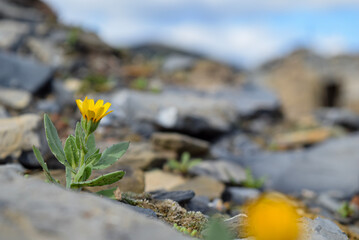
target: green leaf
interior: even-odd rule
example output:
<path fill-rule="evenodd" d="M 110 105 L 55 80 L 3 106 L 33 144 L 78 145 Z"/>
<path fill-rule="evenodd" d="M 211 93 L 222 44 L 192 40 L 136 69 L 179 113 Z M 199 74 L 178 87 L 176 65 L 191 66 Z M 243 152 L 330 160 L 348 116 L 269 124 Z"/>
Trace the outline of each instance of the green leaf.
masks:
<path fill-rule="evenodd" d="M 66 158 L 69 164 L 74 168 L 76 168 L 79 164 L 80 158 L 80 154 L 75 142 L 75 138 L 74 137 L 70 135 L 67 139 L 65 143 L 64 150 Z"/>
<path fill-rule="evenodd" d="M 115 188 L 112 188 L 96 192 L 96 194 L 106 197 L 111 199 L 116 200 L 114 192 L 116 191 L 117 187 L 113 187 Z"/>
<path fill-rule="evenodd" d="M 172 159 L 168 161 L 168 165 L 170 169 L 175 170 L 180 168 L 180 164 L 176 161 L 178 160 Z"/>
<path fill-rule="evenodd" d="M 118 171 L 103 175 L 95 179 L 81 182 L 75 182 L 71 184 L 71 187 L 90 187 L 108 185 L 114 183 L 122 179 L 125 174 L 125 172 L 123 171 Z"/>
<path fill-rule="evenodd" d="M 195 166 L 199 164 L 200 162 L 201 164 L 202 159 L 195 159 L 191 160 L 188 164 L 188 169 L 190 169 Z"/>
<path fill-rule="evenodd" d="M 191 157 L 189 153 L 187 152 L 183 152 L 181 158 L 181 162 L 184 164 L 182 165 L 186 165 L 190 160 L 190 156 Z"/>
<path fill-rule="evenodd" d="M 86 156 L 85 154 L 85 163 L 87 164 L 91 164 L 93 165 L 97 163 L 100 159 L 102 155 L 103 154 L 99 153 L 99 150 L 97 151 L 91 155 L 87 157 Z"/>
<path fill-rule="evenodd" d="M 78 122 L 77 121 L 75 131 L 76 145 L 78 149 L 83 149 L 85 144 L 84 143 L 85 134 L 83 129 L 82 128 L 80 123 Z"/>
<path fill-rule="evenodd" d="M 51 175 L 48 169 L 47 165 L 44 160 L 39 150 L 39 149 L 34 146 L 33 147 L 33 151 L 35 155 L 36 158 L 43 169 L 45 174 L 45 175 L 50 182 L 58 184 L 57 183 L 57 182 Z"/>
<path fill-rule="evenodd" d="M 103 152 L 101 157 L 98 162 L 93 164 L 93 169 L 104 169 L 108 167 L 117 161 L 120 157 L 124 155 L 129 146 L 129 142 L 121 142 L 123 143 L 116 144 L 108 148 Z"/>
<path fill-rule="evenodd" d="M 47 141 L 51 151 L 58 160 L 61 163 L 67 167 L 71 168 L 72 169 L 68 162 L 67 163 L 66 157 L 64 151 L 62 147 L 62 144 L 59 137 L 56 129 L 52 122 L 47 114 L 44 115 L 44 120 L 45 130 Z"/>
<path fill-rule="evenodd" d="M 230 231 L 222 220 L 218 219 L 212 218 L 209 222 L 206 229 L 204 231 L 204 239 L 207 240 L 219 240 L 217 239 L 226 240 L 230 240 L 234 239 L 235 234 Z"/>
<path fill-rule="evenodd" d="M 81 179 L 82 181 L 86 181 L 91 175 L 92 171 L 92 166 L 90 165 L 91 166 L 86 166 L 84 170 L 84 172 Z"/>
<path fill-rule="evenodd" d="M 68 190 L 71 186 L 71 179 L 72 175 L 71 168 L 70 170 L 67 166 L 66 169 L 66 187 Z"/>
<path fill-rule="evenodd" d="M 81 180 L 83 175 L 86 167 L 85 163 L 84 165 L 81 166 L 78 170 L 74 178 L 74 182 L 82 181 Z M 71 186 L 72 188 L 72 185 Z"/>
<path fill-rule="evenodd" d="M 92 149 L 96 149 L 95 138 L 93 133 L 89 135 L 87 142 L 87 147 L 90 152 Z"/>

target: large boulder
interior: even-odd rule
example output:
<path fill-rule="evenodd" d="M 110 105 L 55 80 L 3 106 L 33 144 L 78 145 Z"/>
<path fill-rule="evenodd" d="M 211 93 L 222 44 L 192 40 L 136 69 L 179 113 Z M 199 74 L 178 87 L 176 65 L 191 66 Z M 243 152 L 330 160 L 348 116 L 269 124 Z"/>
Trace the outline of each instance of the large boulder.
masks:
<path fill-rule="evenodd" d="M 256 177 L 266 177 L 266 187 L 272 189 L 283 191 L 289 193 L 298 193 L 303 189 L 307 189 L 320 192 L 331 190 L 336 190 L 341 192 L 345 195 L 349 196 L 359 190 L 359 173 L 357 170 L 359 167 L 359 147 L 358 149 L 359 138 L 359 134 L 355 134 L 339 138 L 328 140 L 318 145 L 306 150 L 291 151 L 287 152 L 248 151 L 244 148 L 243 152 L 241 150 L 244 146 L 239 145 L 235 148 L 231 159 L 242 164 L 242 166 L 250 168 Z M 240 154 L 236 156 L 236 151 Z"/>
<path fill-rule="evenodd" d="M 31 179 L 27 179 L 17 173 L 18 168 L 11 166 L 2 166 L 0 169 L 0 192 L 7 194 L 0 194 L 0 230 L 2 239 L 26 240 L 27 239 L 50 240 L 75 239 L 79 240 L 104 239 L 123 239 L 134 240 L 147 239 L 151 235 L 151 239 L 166 240 L 170 239 L 175 240 L 182 240 L 187 238 L 163 223 L 135 212 L 126 206 L 110 200 L 104 199 L 93 194 L 72 192 L 56 186 L 37 180 Z"/>

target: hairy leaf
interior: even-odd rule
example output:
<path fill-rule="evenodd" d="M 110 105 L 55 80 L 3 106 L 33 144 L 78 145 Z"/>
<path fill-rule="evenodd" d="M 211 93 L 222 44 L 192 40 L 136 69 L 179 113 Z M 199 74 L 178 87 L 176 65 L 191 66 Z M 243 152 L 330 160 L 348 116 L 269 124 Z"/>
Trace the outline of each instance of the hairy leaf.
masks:
<path fill-rule="evenodd" d="M 95 179 L 81 182 L 75 182 L 71 184 L 71 187 L 90 187 L 108 185 L 114 183 L 120 180 L 125 174 L 125 172 L 123 171 L 118 171 L 103 175 Z"/>
<path fill-rule="evenodd" d="M 79 165 L 80 157 L 79 149 L 77 148 L 74 137 L 70 135 L 67 139 L 65 143 L 64 150 L 66 158 L 70 165 L 75 168 Z"/>
<path fill-rule="evenodd" d="M 45 175 L 50 182 L 58 184 L 57 183 L 57 182 L 51 175 L 48 169 L 47 165 L 44 160 L 39 150 L 39 149 L 34 146 L 33 147 L 33 151 L 35 155 L 36 158 L 43 169 L 45 174 Z"/>
<path fill-rule="evenodd" d="M 93 166 L 94 166 L 93 169 L 104 169 L 108 167 L 117 161 L 120 157 L 124 155 L 129 146 L 129 142 L 121 142 L 123 143 L 116 144 L 108 148 L 103 152 L 101 157 L 98 162 L 94 163 Z"/>
<path fill-rule="evenodd" d="M 58 160 L 59 161 L 64 165 L 71 168 L 69 164 L 66 159 L 66 157 L 64 151 L 62 147 L 62 144 L 59 137 L 56 129 L 52 122 L 47 114 L 45 114 L 44 117 L 44 121 L 46 137 L 51 151 Z"/>

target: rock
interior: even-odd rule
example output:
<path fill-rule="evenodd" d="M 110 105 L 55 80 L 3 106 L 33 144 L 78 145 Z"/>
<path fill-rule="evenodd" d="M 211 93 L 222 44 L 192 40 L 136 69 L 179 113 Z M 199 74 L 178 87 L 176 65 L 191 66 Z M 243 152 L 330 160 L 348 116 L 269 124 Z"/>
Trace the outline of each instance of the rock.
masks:
<path fill-rule="evenodd" d="M 188 191 L 172 191 L 168 192 L 159 190 L 161 191 L 150 192 L 151 195 L 153 199 L 160 200 L 170 199 L 177 202 L 181 204 L 185 203 L 191 200 L 195 195 L 195 193 L 194 192 L 190 190 Z"/>
<path fill-rule="evenodd" d="M 190 56 L 180 55 L 170 55 L 164 60 L 162 68 L 164 72 L 171 73 L 173 72 L 187 70 L 194 66 L 193 65 L 196 59 Z"/>
<path fill-rule="evenodd" d="M 63 65 L 66 63 L 65 54 L 63 49 L 57 46 L 51 41 L 47 39 L 41 39 L 32 37 L 27 39 L 27 45 L 30 50 L 37 58 L 37 59 L 46 64 L 51 66 L 58 67 Z"/>
<path fill-rule="evenodd" d="M 189 92 L 171 91 L 164 91 L 159 94 L 155 94 L 131 91 L 127 90 L 121 90 L 111 95 L 103 96 L 103 98 L 108 100 L 113 104 L 113 108 L 123 112 L 124 119 L 119 119 L 119 121 L 125 121 L 130 125 L 134 122 L 149 122 L 165 129 L 183 132 L 192 135 L 218 135 L 219 133 L 228 132 L 235 121 L 235 114 L 234 110 L 229 103 L 221 100 L 203 96 Z"/>
<path fill-rule="evenodd" d="M 327 219 L 322 219 L 324 218 L 317 217 L 316 219 L 312 220 L 307 218 L 303 219 L 305 229 L 309 234 L 307 238 L 304 239 L 313 240 L 347 240 L 349 239 L 345 233 L 333 222 Z"/>
<path fill-rule="evenodd" d="M 337 213 L 337 212 L 340 208 L 342 206 L 342 202 L 337 199 L 333 196 L 332 195 L 334 194 L 326 193 L 321 193 L 323 194 L 319 194 L 319 195 L 316 202 L 322 207 L 326 208 L 327 209 L 333 213 Z"/>
<path fill-rule="evenodd" d="M 359 172 L 355 170 L 359 167 L 359 149 L 357 144 L 359 141 L 359 134 L 355 134 L 328 140 L 309 149 L 276 153 L 272 152 L 258 152 L 251 155 L 247 155 L 233 159 L 243 166 L 251 169 L 255 177 L 259 177 L 266 176 L 265 187 L 288 193 L 300 193 L 302 189 L 308 189 L 313 191 L 322 192 L 332 190 L 336 190 L 342 192 L 346 196 L 350 196 L 359 189 L 359 184 L 357 180 L 359 177 Z"/>
<path fill-rule="evenodd" d="M 246 180 L 246 173 L 244 169 L 239 165 L 235 163 L 224 160 L 218 160 L 214 161 L 203 161 L 198 164 L 190 169 L 188 173 L 195 175 L 208 176 L 216 179 L 222 182 L 227 183 L 240 183 L 245 180 Z"/>
<path fill-rule="evenodd" d="M 184 183 L 180 185 L 175 186 L 170 190 L 177 191 L 183 191 L 190 190 L 194 191 L 196 195 L 201 196 L 205 196 L 209 198 L 209 199 L 220 198 L 223 192 L 225 187 L 224 184 L 223 184 L 212 178 L 204 176 L 201 176 L 188 180 Z"/>
<path fill-rule="evenodd" d="M 17 110 L 22 110 L 27 107 L 30 103 L 32 96 L 28 91 L 15 89 L 3 88 L 0 87 L 0 103 L 10 108 Z"/>
<path fill-rule="evenodd" d="M 248 233 L 244 231 L 240 231 L 242 228 L 243 230 L 247 223 L 247 215 L 243 214 L 239 214 L 231 218 L 224 220 L 224 222 L 230 231 L 236 234 L 237 237 L 243 238 L 248 237 Z"/>
<path fill-rule="evenodd" d="M 116 202 L 87 193 L 80 193 L 69 191 L 59 187 L 33 179 L 27 179 L 19 175 L 8 167 L 0 167 L 0 192 L 6 193 L 0 195 L 0 211 L 4 213 L 0 218 L 0 227 L 3 239 L 26 239 L 53 240 L 77 239 L 81 240 L 102 239 L 127 239 L 129 240 L 148 239 L 149 234 L 154 239 L 162 240 L 167 239 L 178 240 L 187 238 L 176 231 L 171 227 L 154 219 L 149 218 L 132 210 L 125 205 L 121 205 Z"/>
<path fill-rule="evenodd" d="M 186 181 L 185 180 L 182 176 L 176 175 L 162 171 L 163 170 L 152 170 L 154 171 L 145 172 L 145 191 L 148 192 L 159 190 L 169 190 L 174 187 L 184 183 Z"/>
<path fill-rule="evenodd" d="M 52 79 L 53 75 L 53 69 L 28 58 L 21 57 L 7 53 L 0 53 L 0 86 L 25 90 L 34 93 L 38 92 L 42 88 Z"/>
<path fill-rule="evenodd" d="M 239 157 L 244 158 L 253 156 L 258 154 L 262 152 L 260 146 L 251 140 L 248 136 L 243 133 L 239 132 L 235 132 L 230 135 L 224 137 L 212 145 L 211 150 L 211 154 L 214 158 L 223 159 L 227 159 L 237 161 Z"/>
<path fill-rule="evenodd" d="M 218 210 L 209 206 L 210 202 L 208 198 L 209 197 L 201 196 L 195 196 L 195 197 L 191 199 L 188 203 L 185 204 L 185 209 L 186 207 L 187 211 L 192 211 L 196 212 L 198 211 L 206 215 L 212 215 L 219 212 Z"/>
<path fill-rule="evenodd" d="M 34 145 L 38 147 L 40 146 L 40 140 L 39 136 L 36 132 L 40 125 L 41 120 L 39 116 L 34 114 L 26 114 L 16 117 L 8 118 L 4 118 L 0 119 L 0 159 L 6 158 L 8 156 L 19 156 L 22 150 L 31 150 Z"/>
<path fill-rule="evenodd" d="M 1 49 L 12 50 L 16 49 L 20 43 L 23 37 L 30 32 L 30 26 L 29 24 L 17 21 L 7 20 L 1 20 L 0 23 L 0 47 Z"/>
<path fill-rule="evenodd" d="M 0 105 L 0 118 L 8 118 L 9 116 L 9 114 L 5 108 L 5 107 Z"/>
<path fill-rule="evenodd" d="M 333 108 L 323 108 L 316 111 L 315 114 L 316 117 L 319 122 L 324 125 L 337 125 L 342 126 L 350 130 L 354 130 L 355 131 L 359 129 L 359 115 L 347 109 Z"/>
<path fill-rule="evenodd" d="M 16 20 L 34 22 L 38 22 L 44 20 L 44 16 L 41 12 L 36 9 L 32 8 L 24 7 L 15 4 L 10 1 L 6 1 L 2 0 L 1 2 L 0 0 L 0 14 L 2 18 L 6 18 Z"/>
<path fill-rule="evenodd" d="M 134 206 L 127 204 L 123 204 L 120 202 L 118 202 L 122 205 L 124 205 L 128 208 L 132 209 L 134 211 L 144 215 L 151 218 L 157 218 L 157 215 L 153 210 L 145 208 Z"/>
<path fill-rule="evenodd" d="M 312 129 L 300 130 L 292 132 L 287 133 L 279 134 L 275 136 L 271 143 L 275 146 L 280 149 L 288 149 L 309 145 L 315 144 L 323 141 L 329 138 L 333 135 L 334 131 L 328 128 L 320 127 L 318 128 Z"/>
<path fill-rule="evenodd" d="M 207 153 L 209 149 L 209 143 L 205 141 L 184 135 L 176 133 L 157 133 L 153 134 L 151 139 L 153 144 L 155 148 L 157 148 L 174 151 L 179 154 L 186 151 L 190 153 L 192 155 L 202 155 Z"/>
<path fill-rule="evenodd" d="M 116 162 L 116 165 L 121 166 L 130 166 L 134 168 L 139 168 L 144 170 L 162 166 L 168 159 L 176 158 L 176 154 L 174 152 L 164 151 L 157 151 L 153 150 L 151 145 L 147 143 L 131 143 L 129 148 L 125 155 Z"/>
<path fill-rule="evenodd" d="M 119 187 L 121 191 L 122 192 L 126 192 L 143 193 L 145 189 L 145 186 L 144 175 L 143 171 L 139 169 L 135 169 L 131 167 L 127 167 L 125 166 L 119 167 L 115 164 L 104 170 L 99 170 L 93 171 L 91 176 L 90 179 L 93 179 L 102 175 L 112 172 L 120 170 L 124 170 L 126 173 L 124 177 L 119 181 L 113 184 L 109 185 L 102 186 L 96 187 L 91 187 L 87 189 L 92 192 L 96 192 L 107 189 L 115 187 Z"/>
<path fill-rule="evenodd" d="M 225 201 L 229 201 L 239 205 L 242 205 L 248 201 L 255 199 L 260 196 L 260 191 L 257 189 L 252 188 L 234 187 L 228 187 L 225 192 L 223 197 Z"/>
<path fill-rule="evenodd" d="M 238 115 L 243 118 L 256 118 L 262 115 L 269 116 L 273 118 L 281 118 L 280 102 L 277 96 L 271 91 L 256 84 L 252 83 L 245 83 L 247 84 L 242 84 L 240 88 L 226 88 L 219 91 L 215 93 L 215 96 L 220 99 L 224 99 L 231 103 L 235 108 Z"/>

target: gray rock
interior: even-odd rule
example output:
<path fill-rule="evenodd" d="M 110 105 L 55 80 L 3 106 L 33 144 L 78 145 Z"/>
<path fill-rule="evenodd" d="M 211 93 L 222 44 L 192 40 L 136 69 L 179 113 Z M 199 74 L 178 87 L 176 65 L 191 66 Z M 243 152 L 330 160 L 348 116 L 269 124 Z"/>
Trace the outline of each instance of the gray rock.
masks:
<path fill-rule="evenodd" d="M 155 148 L 160 148 L 168 150 L 172 150 L 178 153 L 181 153 L 186 151 L 190 153 L 192 155 L 201 155 L 206 154 L 209 150 L 209 143 L 203 140 L 198 139 L 181 134 L 175 133 L 161 133 L 157 132 L 159 133 L 154 133 L 151 138 L 153 144 Z"/>
<path fill-rule="evenodd" d="M 52 79 L 53 75 L 53 70 L 49 67 L 39 63 L 31 59 L 21 57 L 7 53 L 0 53 L 0 86 L 12 88 L 22 89 L 34 93 L 38 91 L 48 83 Z"/>
<path fill-rule="evenodd" d="M 121 203 L 119 204 L 123 205 L 128 208 L 132 209 L 134 211 L 144 215 L 151 218 L 157 218 L 157 215 L 153 210 L 139 207 L 130 205 L 128 204 L 124 204 L 120 202 L 117 203 Z"/>
<path fill-rule="evenodd" d="M 170 192 L 165 191 L 161 191 L 151 192 L 152 199 L 153 198 L 159 200 L 171 199 L 172 200 L 177 202 L 181 204 L 190 201 L 195 195 L 195 193 L 193 191 L 189 190 L 187 191 L 168 191 Z"/>
<path fill-rule="evenodd" d="M 323 207 L 327 209 L 333 213 L 336 213 L 342 205 L 342 202 L 337 199 L 329 193 L 323 193 L 319 195 L 317 199 L 317 203 L 322 207 Z"/>
<path fill-rule="evenodd" d="M 27 107 L 30 103 L 32 96 L 28 91 L 23 90 L 6 88 L 1 88 L 0 86 L 0 103 L 10 108 L 17 110 L 22 110 Z"/>
<path fill-rule="evenodd" d="M 0 3 L 0 14 L 3 18 L 7 18 L 17 20 L 25 21 L 38 22 L 45 19 L 42 13 L 37 10 L 33 8 L 30 8 L 22 7 L 13 3 L 14 2 L 10 1 L 1 0 Z"/>
<path fill-rule="evenodd" d="M 332 190 L 336 190 L 342 192 L 345 196 L 349 196 L 359 189 L 359 173 L 357 170 L 359 167 L 359 150 L 358 145 L 359 139 L 359 135 L 357 134 L 329 140 L 307 150 L 284 152 L 260 152 L 250 155 L 245 155 L 236 159 L 242 166 L 249 167 L 256 177 L 264 176 L 267 177 L 266 183 L 266 187 L 289 193 L 299 193 L 303 189 L 307 189 L 320 192 Z"/>
<path fill-rule="evenodd" d="M 41 120 L 39 116 L 34 114 L 26 114 L 18 117 L 6 118 L 0 119 L 0 160 L 9 156 L 19 156 L 22 150 L 30 150 L 34 145 L 38 147 L 40 146 L 40 138 L 37 132 L 40 125 Z"/>
<path fill-rule="evenodd" d="M 63 49 L 59 47 L 53 42 L 47 39 L 43 39 L 35 38 L 32 37 L 27 39 L 27 45 L 30 50 L 37 58 L 37 59 L 46 64 L 49 65 L 56 67 L 60 66 L 64 64 L 65 64 L 65 54 Z"/>
<path fill-rule="evenodd" d="M 211 177 L 216 179 L 225 183 L 240 183 L 246 179 L 246 173 L 244 169 L 239 165 L 235 163 L 224 160 L 218 160 L 214 161 L 203 161 L 189 170 L 189 173 L 196 175 L 203 175 Z"/>
<path fill-rule="evenodd" d="M 252 188 L 234 187 L 228 187 L 225 192 L 224 194 L 225 198 L 234 203 L 241 205 L 245 203 L 250 200 L 252 200 L 260 196 L 260 191 L 257 189 Z"/>
<path fill-rule="evenodd" d="M 187 132 L 192 135 L 211 134 L 226 132 L 230 130 L 232 125 L 235 121 L 235 112 L 232 106 L 228 102 L 219 100 L 212 97 L 205 97 L 195 94 L 187 92 L 165 91 L 160 94 L 155 94 L 131 91 L 127 90 L 123 90 L 115 93 L 111 96 L 107 95 L 102 97 L 113 104 L 113 109 L 123 112 L 127 119 L 118 119 L 122 121 L 126 121 L 130 124 L 137 121 L 151 122 L 164 128 L 179 131 Z M 170 113 L 170 120 L 163 118 L 163 111 L 168 112 L 168 109 L 174 109 L 175 114 Z"/>
<path fill-rule="evenodd" d="M 40 181 L 32 179 L 27 179 L 17 173 L 9 167 L 0 167 L 0 192 L 7 194 L 0 194 L 0 210 L 3 214 L 0 215 L 1 239 L 22 239 L 55 240 L 76 239 L 81 240 L 104 239 L 126 239 L 131 240 L 148 239 L 149 236 L 154 239 L 163 240 L 182 240 L 186 238 L 171 227 L 155 219 L 149 218 L 115 202 L 87 193 L 78 193 L 66 190 L 56 186 Z"/>
<path fill-rule="evenodd" d="M 21 22 L 9 20 L 1 20 L 0 23 L 0 48 L 3 49 L 11 50 L 16 49 L 19 44 L 24 36 L 30 32 L 30 28 L 29 24 L 28 24 Z"/>
<path fill-rule="evenodd" d="M 186 70 L 191 68 L 195 62 L 195 58 L 189 56 L 179 55 L 170 55 L 172 56 L 168 56 L 164 61 L 162 68 L 164 72 L 173 73 L 171 72 Z"/>
<path fill-rule="evenodd" d="M 325 125 L 339 125 L 347 128 L 351 130 L 358 130 L 359 128 L 359 115 L 347 109 L 331 108 L 325 108 L 319 110 L 315 112 L 315 115 L 319 122 Z"/>
<path fill-rule="evenodd" d="M 238 89 L 234 88 L 223 89 L 215 93 L 214 96 L 232 103 L 235 108 L 238 115 L 244 118 L 253 118 L 257 117 L 262 114 L 269 115 L 275 118 L 279 117 L 280 107 L 280 101 L 278 97 L 271 91 L 267 89 L 253 83 L 247 83 L 240 86 L 242 87 Z"/>
<path fill-rule="evenodd" d="M 309 233 L 310 233 L 307 239 L 310 240 L 347 240 L 349 239 L 345 233 L 341 231 L 341 229 L 333 222 L 327 219 L 322 219 L 324 218 L 317 217 L 317 218 L 313 220 L 306 218 L 304 222 L 304 225 Z"/>
<path fill-rule="evenodd" d="M 195 196 L 195 197 L 191 199 L 188 203 L 185 204 L 185 208 L 189 211 L 193 211 L 197 212 L 198 211 L 206 215 L 212 215 L 218 213 L 219 213 L 219 211 L 209 205 L 210 203 L 209 198 L 204 196 Z"/>

